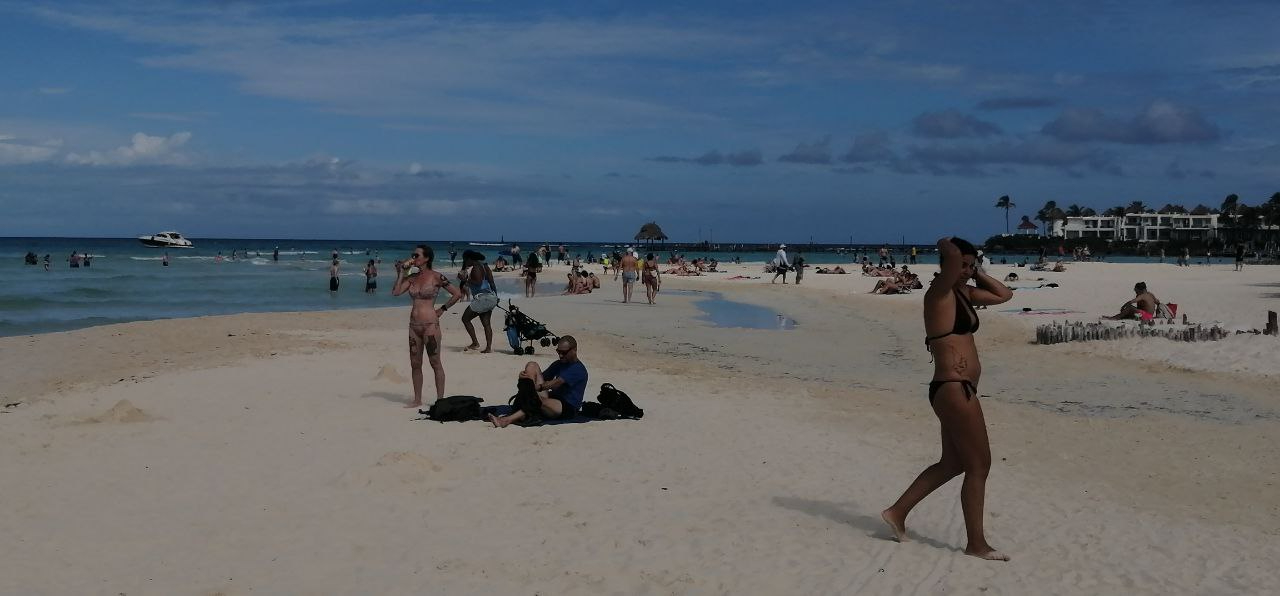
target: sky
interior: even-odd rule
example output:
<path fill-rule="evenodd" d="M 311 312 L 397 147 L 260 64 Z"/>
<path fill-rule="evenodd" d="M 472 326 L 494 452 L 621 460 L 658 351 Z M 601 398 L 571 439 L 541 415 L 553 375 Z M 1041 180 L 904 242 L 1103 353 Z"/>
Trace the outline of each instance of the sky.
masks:
<path fill-rule="evenodd" d="M 1039 3 L 1010 0 L 861 2 L 626 2 L 422 1 L 0 2 L 0 236 L 128 237 L 176 228 L 190 237 L 598 241 L 627 239 L 652 220 L 677 242 L 928 242 L 949 234 L 981 240 L 1005 230 L 1005 212 L 993 206 L 1002 194 L 1013 199 L 1012 226 L 1050 201 L 1103 209 L 1132 202 L 1219 206 L 1228 193 L 1253 206 L 1280 190 L 1280 2 L 1201 0 Z"/>

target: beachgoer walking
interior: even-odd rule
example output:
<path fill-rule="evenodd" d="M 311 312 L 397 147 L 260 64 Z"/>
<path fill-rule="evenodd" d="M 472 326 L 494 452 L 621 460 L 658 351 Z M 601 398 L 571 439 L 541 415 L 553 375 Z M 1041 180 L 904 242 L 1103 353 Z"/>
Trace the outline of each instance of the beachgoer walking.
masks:
<path fill-rule="evenodd" d="M 511 414 L 500 417 L 490 414 L 489 419 L 495 428 L 504 428 L 513 423 L 543 419 L 572 419 L 576 417 L 583 401 L 588 381 L 588 372 L 584 364 L 578 359 L 576 338 L 566 335 L 559 338 L 556 348 L 558 359 L 543 372 L 536 362 L 528 362 L 518 377 L 517 384 L 518 391 L 514 403 L 516 410 Z"/>
<path fill-rule="evenodd" d="M 329 269 L 329 273 L 330 277 L 329 282 L 329 292 L 337 292 L 339 288 L 339 259 L 334 258 Z"/>
<path fill-rule="evenodd" d="M 535 257 L 531 254 L 529 258 L 525 263 L 523 275 L 525 283 L 525 294 L 526 298 L 531 298 L 535 296 L 537 275 L 538 271 L 538 265 Z"/>
<path fill-rule="evenodd" d="M 776 283 L 778 276 L 781 276 L 785 286 L 786 282 L 786 275 L 791 266 L 786 253 L 786 244 L 780 244 L 773 261 L 775 275 L 771 283 Z"/>
<path fill-rule="evenodd" d="M 798 253 L 793 263 L 793 266 L 795 270 L 795 285 L 800 285 L 803 274 L 803 270 L 805 266 L 805 260 L 802 253 Z"/>
<path fill-rule="evenodd" d="M 997 305 L 1012 299 L 1012 292 L 977 266 L 977 251 L 969 242 L 956 238 L 941 238 L 938 243 L 941 270 L 925 294 L 924 318 L 927 347 L 934 356 L 935 370 L 929 389 L 930 404 L 941 425 L 942 453 L 940 460 L 923 470 L 896 502 L 881 514 L 899 542 L 907 540 L 905 522 L 910 512 L 921 500 L 956 476 L 962 474 L 961 503 L 967 534 L 966 554 L 990 560 L 1009 560 L 987 542 L 983 525 L 985 485 L 991 461 L 987 431 L 977 390 L 981 369 L 973 334 L 979 329 L 976 305 Z M 976 287 L 966 284 L 971 277 L 976 283 Z"/>
<path fill-rule="evenodd" d="M 395 261 L 396 279 L 391 292 L 394 297 L 408 292 L 412 300 L 409 323 L 409 352 L 414 392 L 414 401 L 404 407 L 415 408 L 423 406 L 422 389 L 423 382 L 422 359 L 424 351 L 433 370 L 437 399 L 444 397 L 446 376 L 441 357 L 442 328 L 438 318 L 462 298 L 460 291 L 452 285 L 446 276 L 433 270 L 434 252 L 429 246 L 422 244 L 417 246 L 407 261 Z M 442 287 L 451 295 L 448 302 L 439 308 L 435 307 L 436 296 Z"/>
<path fill-rule="evenodd" d="M 376 279 L 378 274 L 376 264 L 374 260 L 370 259 L 367 263 L 364 273 L 366 277 L 365 292 L 368 293 L 376 293 L 377 282 Z"/>
<path fill-rule="evenodd" d="M 634 284 L 638 277 L 637 260 L 636 253 L 629 250 L 621 259 L 623 290 L 623 303 L 629 303 L 634 289 Z"/>
<path fill-rule="evenodd" d="M 472 341 L 463 351 L 473 351 L 480 348 L 472 320 L 479 317 L 485 333 L 485 346 L 481 353 L 492 353 L 492 341 L 493 333 L 491 323 L 492 311 L 497 305 L 496 283 L 489 267 L 484 261 L 486 257 L 479 252 L 468 250 L 463 253 L 464 269 L 469 271 L 466 282 L 472 297 L 471 303 L 467 306 L 462 316 L 462 321 Z"/>
<path fill-rule="evenodd" d="M 559 264 L 563 265 L 566 259 L 567 255 L 565 246 L 562 243 L 558 248 L 558 258 Z M 590 252 L 587 259 L 590 261 Z"/>
<path fill-rule="evenodd" d="M 918 250 L 916 246 L 912 246 L 910 250 L 909 261 L 910 265 L 917 265 L 917 260 Z"/>
<path fill-rule="evenodd" d="M 660 270 L 653 253 L 648 253 L 645 258 L 642 270 L 642 280 L 645 286 L 647 300 L 650 305 L 656 304 L 656 295 L 660 289 L 661 279 Z"/>
<path fill-rule="evenodd" d="M 452 243 L 448 252 L 450 260 L 450 266 L 456 266 L 456 260 L 457 250 Z"/>
<path fill-rule="evenodd" d="M 1243 244 L 1238 243 L 1235 248 L 1235 271 L 1242 271 L 1244 264 L 1245 249 Z"/>

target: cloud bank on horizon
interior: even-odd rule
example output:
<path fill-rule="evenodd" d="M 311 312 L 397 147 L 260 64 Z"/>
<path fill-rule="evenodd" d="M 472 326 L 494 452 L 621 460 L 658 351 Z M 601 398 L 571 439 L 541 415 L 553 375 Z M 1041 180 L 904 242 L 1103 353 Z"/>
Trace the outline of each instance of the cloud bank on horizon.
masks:
<path fill-rule="evenodd" d="M 950 233 L 979 237 L 1004 231 L 994 198 L 1009 194 L 1030 215 L 1047 200 L 1104 208 L 1128 202 L 1210 204 L 1233 192 L 1252 205 L 1280 190 L 1280 57 L 1273 42 L 1280 6 L 1245 0 L 1223 3 L 1173 0 L 1024 7 L 1001 2 L 924 2 L 903 8 L 876 3 L 816 2 L 725 8 L 718 3 L 553 5 L 532 9 L 500 3 L 151 3 L 105 8 L 92 4 L 0 3 L 0 53 L 39 57 L 13 63 L 0 83 L 0 210 L 0 235 L 130 235 L 171 227 L 199 237 L 459 238 L 520 237 L 528 229 L 568 240 L 629 238 L 644 221 L 658 220 L 673 239 L 694 242 L 705 228 L 724 241 L 925 241 Z"/>

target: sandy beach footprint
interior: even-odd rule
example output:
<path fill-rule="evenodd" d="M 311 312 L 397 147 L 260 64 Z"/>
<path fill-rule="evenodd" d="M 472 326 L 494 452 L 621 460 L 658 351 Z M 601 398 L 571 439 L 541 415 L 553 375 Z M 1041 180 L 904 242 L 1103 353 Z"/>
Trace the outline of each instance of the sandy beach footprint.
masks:
<path fill-rule="evenodd" d="M 382 366 L 377 374 L 375 375 L 374 380 L 385 380 L 393 383 L 402 384 L 406 383 L 409 381 L 397 371 L 394 366 L 387 364 Z"/>
<path fill-rule="evenodd" d="M 424 492 L 431 489 L 430 482 L 438 478 L 444 468 L 428 457 L 414 452 L 402 451 L 393 451 L 385 454 L 375 463 L 367 468 L 347 471 L 341 474 L 336 481 L 338 485 L 347 487 L 368 488 L 397 491 L 406 490 L 415 493 Z"/>
<path fill-rule="evenodd" d="M 127 399 L 121 399 L 115 405 L 102 415 L 90 417 L 79 422 L 83 424 L 124 423 L 139 423 L 152 421 L 158 419 L 136 407 Z"/>

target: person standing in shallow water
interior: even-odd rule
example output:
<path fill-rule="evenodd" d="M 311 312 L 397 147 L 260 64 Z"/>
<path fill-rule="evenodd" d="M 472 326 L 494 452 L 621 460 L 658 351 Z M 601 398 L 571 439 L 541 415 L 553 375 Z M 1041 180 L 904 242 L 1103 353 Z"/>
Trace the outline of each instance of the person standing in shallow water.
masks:
<path fill-rule="evenodd" d="M 967 536 L 966 554 L 985 559 L 1006 561 L 1010 558 L 994 548 L 986 541 L 983 524 L 985 485 L 992 461 L 985 422 L 977 391 L 981 371 L 974 336 L 980 325 L 974 305 L 998 305 L 1012 299 L 1012 292 L 977 266 L 977 249 L 969 242 L 956 238 L 942 238 L 938 242 L 941 271 L 924 296 L 925 344 L 934 357 L 935 371 L 929 386 L 930 404 L 941 425 L 942 454 L 939 461 L 923 470 L 893 505 L 881 513 L 898 542 L 907 541 L 905 521 L 912 509 L 929 494 L 958 475 L 964 474 L 961 501 Z M 977 287 L 967 284 L 971 278 Z"/>
<path fill-rule="evenodd" d="M 337 292 L 339 288 L 339 260 L 334 257 L 329 270 L 330 277 L 329 284 L 329 292 Z"/>

